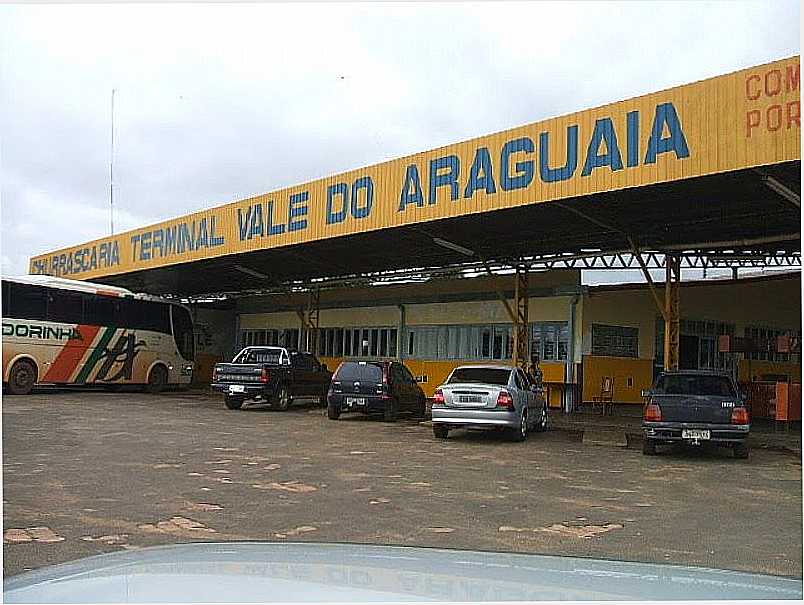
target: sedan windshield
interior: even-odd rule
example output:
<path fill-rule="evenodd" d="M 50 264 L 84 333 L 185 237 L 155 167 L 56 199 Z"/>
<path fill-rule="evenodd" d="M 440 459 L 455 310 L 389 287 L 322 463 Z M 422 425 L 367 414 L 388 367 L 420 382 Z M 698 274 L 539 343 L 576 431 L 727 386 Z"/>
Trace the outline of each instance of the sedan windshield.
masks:
<path fill-rule="evenodd" d="M 736 394 L 730 380 L 722 376 L 696 375 L 685 375 L 666 375 L 659 378 L 655 389 L 657 393 L 669 395 L 689 395 L 735 397 Z"/>
<path fill-rule="evenodd" d="M 507 385 L 509 380 L 510 370 L 505 369 L 485 368 L 480 367 L 474 368 L 458 368 L 452 374 L 448 382 L 451 383 L 477 383 L 499 385 Z"/>

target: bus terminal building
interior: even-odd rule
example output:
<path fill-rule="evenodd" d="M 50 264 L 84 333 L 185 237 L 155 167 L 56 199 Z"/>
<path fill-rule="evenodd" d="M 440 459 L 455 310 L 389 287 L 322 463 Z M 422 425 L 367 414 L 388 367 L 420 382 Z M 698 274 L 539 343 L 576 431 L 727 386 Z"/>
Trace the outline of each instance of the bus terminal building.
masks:
<path fill-rule="evenodd" d="M 278 344 L 310 349 L 332 366 L 344 358 L 400 357 L 430 394 L 457 364 L 493 360 L 518 363 L 538 356 L 552 405 L 569 411 L 599 396 L 605 381 L 612 383 L 615 403 L 641 405 L 641 394 L 661 368 L 720 369 L 733 372 L 743 382 L 781 380 L 800 383 L 801 290 L 800 271 L 800 68 L 799 56 L 473 139 L 268 193 L 31 258 L 30 272 L 99 282 L 189 300 L 196 311 L 197 381 L 210 380 L 212 365 L 247 344 Z M 583 270 L 640 270 L 647 283 L 587 286 L 582 283 Z M 729 269 L 728 278 L 681 280 L 691 270 Z"/>

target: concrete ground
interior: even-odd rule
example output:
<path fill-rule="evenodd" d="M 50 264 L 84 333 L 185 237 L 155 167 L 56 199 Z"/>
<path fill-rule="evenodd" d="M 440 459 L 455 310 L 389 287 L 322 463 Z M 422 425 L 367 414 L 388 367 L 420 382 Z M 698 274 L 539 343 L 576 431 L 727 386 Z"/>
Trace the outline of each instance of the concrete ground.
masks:
<path fill-rule="evenodd" d="M 136 393 L 75 392 L 61 390 L 3 399 L 3 457 L 4 573 L 9 574 L 103 552 L 161 544 L 201 540 L 340 541 L 559 554 L 697 565 L 802 577 L 802 491 L 800 459 L 781 452 L 756 449 L 748 461 L 733 460 L 730 452 L 681 451 L 645 458 L 639 450 L 585 444 L 564 430 L 532 435 L 525 443 L 512 443 L 495 434 L 455 432 L 447 442 L 434 440 L 430 427 L 406 418 L 392 425 L 358 416 L 329 421 L 319 408 L 299 407 L 283 413 L 259 408 L 228 412 L 217 395 L 193 392 L 149 396 Z"/>

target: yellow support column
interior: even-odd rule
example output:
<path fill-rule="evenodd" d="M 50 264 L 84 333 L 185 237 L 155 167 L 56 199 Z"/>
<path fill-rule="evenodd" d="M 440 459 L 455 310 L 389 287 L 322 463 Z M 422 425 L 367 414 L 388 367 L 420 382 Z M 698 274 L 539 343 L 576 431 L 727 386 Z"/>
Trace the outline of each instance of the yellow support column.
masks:
<path fill-rule="evenodd" d="M 665 258 L 666 271 L 665 300 L 664 370 L 678 370 L 679 366 L 680 346 L 680 295 L 681 261 L 679 256 L 668 254 Z"/>
<path fill-rule="evenodd" d="M 516 268 L 515 301 L 515 319 L 513 327 L 514 335 L 513 350 L 513 363 L 527 372 L 529 362 L 528 351 L 529 347 L 528 320 L 528 309 L 529 305 L 528 286 L 528 268 L 519 264 Z"/>

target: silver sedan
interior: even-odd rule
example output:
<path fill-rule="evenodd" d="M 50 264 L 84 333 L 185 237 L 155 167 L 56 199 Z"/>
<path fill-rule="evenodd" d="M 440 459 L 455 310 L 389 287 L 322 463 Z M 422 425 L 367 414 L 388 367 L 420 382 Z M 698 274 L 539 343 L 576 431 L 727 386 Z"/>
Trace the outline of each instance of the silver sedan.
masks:
<path fill-rule="evenodd" d="M 436 438 L 445 439 L 452 428 L 482 429 L 499 429 L 507 431 L 512 438 L 519 441 L 524 440 L 531 429 L 546 430 L 548 426 L 547 405 L 541 393 L 541 385 L 536 385 L 521 369 L 504 365 L 468 365 L 455 368 L 444 384 L 437 389 L 433 397 L 432 414 L 433 431 Z"/>

